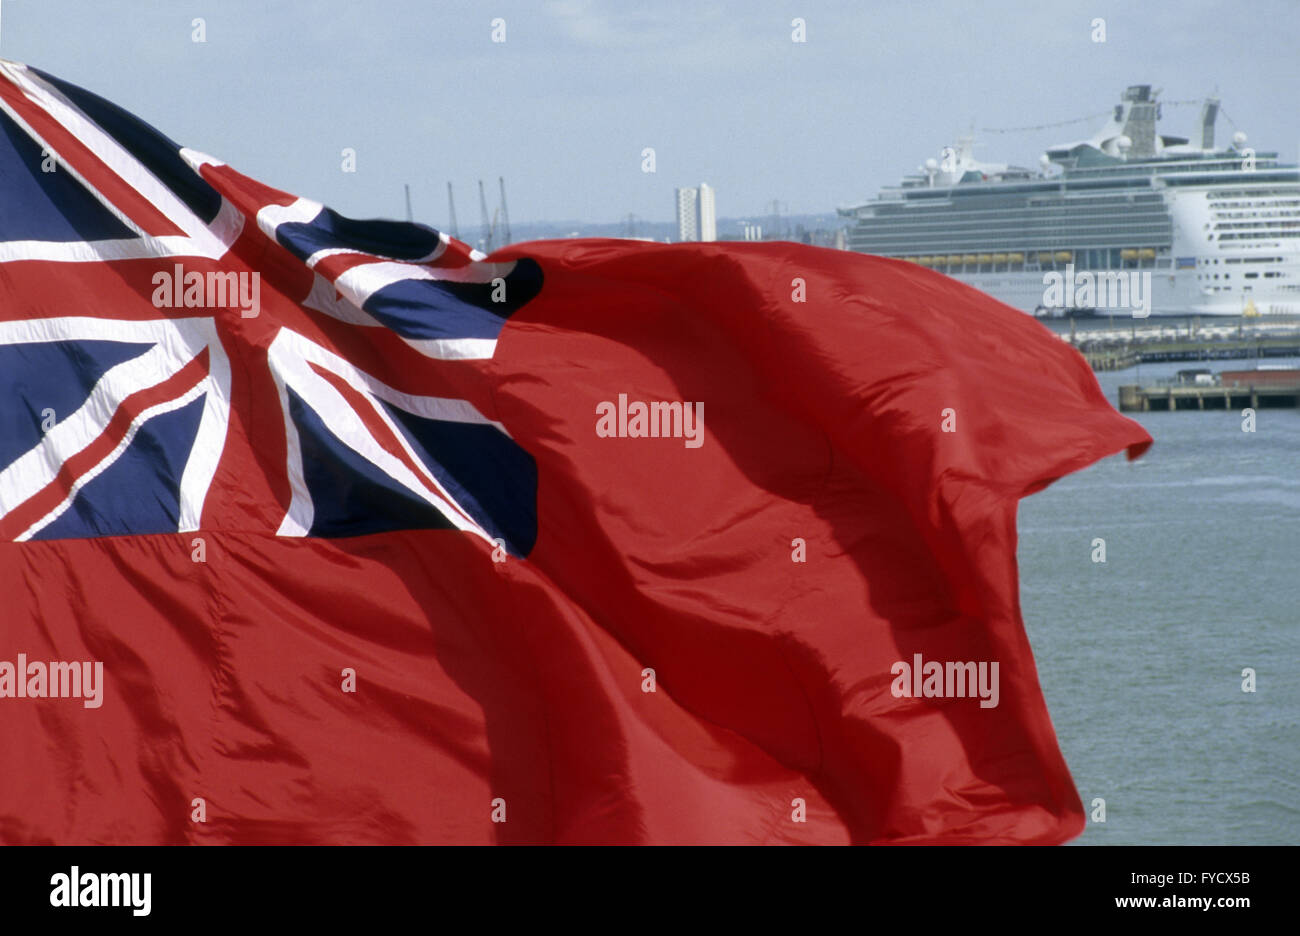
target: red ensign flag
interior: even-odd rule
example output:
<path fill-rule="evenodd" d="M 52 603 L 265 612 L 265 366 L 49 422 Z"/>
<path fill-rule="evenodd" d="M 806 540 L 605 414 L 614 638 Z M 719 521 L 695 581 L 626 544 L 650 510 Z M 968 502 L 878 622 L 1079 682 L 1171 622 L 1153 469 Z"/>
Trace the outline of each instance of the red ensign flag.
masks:
<path fill-rule="evenodd" d="M 607 240 L 534 242 L 483 255 L 421 224 L 354 220 L 260 184 L 167 139 L 116 106 L 36 69 L 0 62 L 0 750 L 0 841 L 34 843 L 1059 843 L 1081 832 L 1084 812 L 1053 733 L 1020 615 L 1015 551 L 1017 500 L 1057 478 L 1125 448 L 1136 457 L 1151 438 L 1110 407 L 1082 358 L 1032 319 L 948 278 L 905 263 L 785 243 L 657 245 Z"/>

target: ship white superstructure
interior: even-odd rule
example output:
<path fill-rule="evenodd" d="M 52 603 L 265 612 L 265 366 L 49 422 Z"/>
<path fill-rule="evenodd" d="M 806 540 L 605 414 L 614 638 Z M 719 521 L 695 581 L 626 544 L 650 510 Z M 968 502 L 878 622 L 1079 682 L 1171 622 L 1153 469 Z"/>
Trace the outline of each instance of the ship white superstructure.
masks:
<path fill-rule="evenodd" d="M 913 261 L 958 278 L 1028 313 L 1065 314 L 1044 304 L 1049 273 L 1150 274 L 1149 310 L 1155 314 L 1206 315 L 1300 314 L 1300 169 L 1279 161 L 1277 152 L 1254 152 L 1239 132 L 1228 147 L 1216 147 L 1213 137 L 1219 102 L 1211 97 L 1202 107 L 1198 143 L 1155 132 L 1161 108 L 1149 85 L 1128 87 L 1106 125 L 1088 139 L 1049 148 L 1035 169 L 976 161 L 971 138 L 963 138 L 870 202 L 839 210 L 853 220 L 847 235 L 849 249 Z M 1094 310 L 1111 314 L 1135 311 L 1112 303 Z"/>

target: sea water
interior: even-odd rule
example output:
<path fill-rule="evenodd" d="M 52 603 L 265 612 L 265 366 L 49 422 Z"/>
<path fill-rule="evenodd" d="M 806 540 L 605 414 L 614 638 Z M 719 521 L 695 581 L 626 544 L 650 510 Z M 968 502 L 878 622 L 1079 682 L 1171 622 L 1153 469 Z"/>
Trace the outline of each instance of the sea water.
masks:
<path fill-rule="evenodd" d="M 1136 462 L 1112 456 L 1021 501 L 1018 526 L 1022 608 L 1049 711 L 1089 819 L 1079 844 L 1300 844 L 1300 409 L 1259 409 L 1254 432 L 1243 432 L 1242 410 L 1128 413 L 1151 433 L 1155 445 Z M 1097 375 L 1113 406 L 1121 383 L 1152 383 L 1185 367 L 1249 369 L 1255 362 L 1169 363 Z M 1255 692 L 1243 691 L 1246 670 L 1254 671 Z M 1105 540 L 1105 562 L 1094 561 L 1097 539 Z M 1300 358 L 1268 362 L 1300 367 Z"/>

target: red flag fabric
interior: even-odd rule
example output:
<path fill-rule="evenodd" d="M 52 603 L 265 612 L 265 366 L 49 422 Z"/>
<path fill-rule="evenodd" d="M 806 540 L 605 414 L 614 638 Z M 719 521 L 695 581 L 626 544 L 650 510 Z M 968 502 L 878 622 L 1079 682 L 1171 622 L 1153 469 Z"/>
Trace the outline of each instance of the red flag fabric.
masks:
<path fill-rule="evenodd" d="M 1054 735 L 1020 615 L 1015 550 L 1018 499 L 1121 449 L 1136 458 L 1151 438 L 1109 406 L 1082 357 L 1030 318 L 944 276 L 897 261 L 783 243 L 658 245 L 610 240 L 536 241 L 482 256 L 426 227 L 348 220 L 177 146 L 102 100 L 35 70 L 7 63 L 0 69 L 0 206 L 0 356 L 12 417 L 0 424 L 0 741 L 10 768 L 0 773 L 0 841 L 82 843 L 1061 843 L 1083 830 L 1083 809 Z M 210 272 L 257 285 L 257 302 L 212 301 Z M 47 406 L 65 369 L 72 403 Z M 40 153 L 56 154 L 59 171 L 42 173 Z"/>

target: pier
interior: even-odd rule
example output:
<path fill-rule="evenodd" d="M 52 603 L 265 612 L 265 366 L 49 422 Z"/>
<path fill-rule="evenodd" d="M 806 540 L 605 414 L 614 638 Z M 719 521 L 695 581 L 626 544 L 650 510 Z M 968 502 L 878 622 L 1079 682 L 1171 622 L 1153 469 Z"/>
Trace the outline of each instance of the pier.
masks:
<path fill-rule="evenodd" d="M 1156 338 L 1141 342 L 1118 342 L 1111 346 L 1090 348 L 1081 352 L 1095 371 L 1120 370 L 1143 363 L 1224 360 L 1300 356 L 1300 332 L 1295 335 L 1212 340 L 1163 338 Z"/>
<path fill-rule="evenodd" d="M 1300 316 L 1278 316 L 1265 318 L 1236 317 L 1226 321 L 1205 320 L 1194 317 L 1137 320 L 1095 319 L 1044 321 L 1046 325 L 1077 349 L 1095 371 L 1121 370 L 1144 363 L 1214 361 L 1240 359 L 1265 359 L 1300 355 Z"/>
<path fill-rule="evenodd" d="M 1300 369 L 1262 369 L 1246 371 L 1226 371 L 1212 376 L 1208 371 L 1181 371 L 1177 379 L 1158 382 L 1152 385 L 1124 385 L 1119 388 L 1119 408 L 1121 412 L 1174 411 L 1180 410 L 1290 408 L 1300 407 Z"/>

